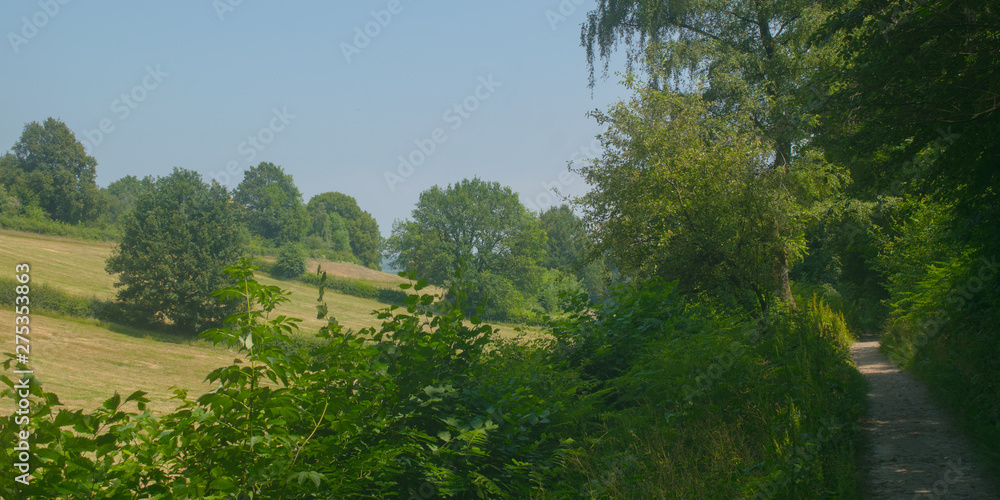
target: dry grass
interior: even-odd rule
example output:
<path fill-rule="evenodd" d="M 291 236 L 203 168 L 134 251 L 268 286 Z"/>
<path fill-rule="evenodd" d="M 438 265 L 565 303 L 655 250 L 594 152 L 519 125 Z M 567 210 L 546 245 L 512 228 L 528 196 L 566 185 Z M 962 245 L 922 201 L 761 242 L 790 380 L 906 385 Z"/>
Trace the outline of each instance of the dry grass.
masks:
<path fill-rule="evenodd" d="M 0 273 L 13 273 L 15 264 L 26 263 L 31 265 L 32 281 L 54 285 L 72 294 L 87 297 L 93 296 L 102 299 L 109 299 L 115 296 L 114 278 L 105 271 L 105 261 L 110 254 L 113 245 L 109 243 L 89 242 L 56 237 L 9 231 L 0 231 Z"/>
<path fill-rule="evenodd" d="M 115 392 L 126 395 L 136 390 L 148 391 L 151 401 L 151 408 L 156 411 L 168 411 L 176 408 L 176 403 L 168 400 L 173 395 L 171 386 L 187 389 L 195 396 L 213 388 L 203 379 L 213 369 L 230 364 L 238 354 L 202 341 L 169 343 L 152 338 L 144 338 L 114 332 L 103 326 L 90 321 L 54 318 L 33 314 L 31 320 L 29 367 L 47 392 L 55 392 L 66 406 L 75 409 L 94 409 Z M 0 330 L 10 332 L 14 326 L 14 314 L 12 310 L 0 310 Z M 4 404 L 0 409 L 0 414 L 10 414 L 12 407 Z"/>

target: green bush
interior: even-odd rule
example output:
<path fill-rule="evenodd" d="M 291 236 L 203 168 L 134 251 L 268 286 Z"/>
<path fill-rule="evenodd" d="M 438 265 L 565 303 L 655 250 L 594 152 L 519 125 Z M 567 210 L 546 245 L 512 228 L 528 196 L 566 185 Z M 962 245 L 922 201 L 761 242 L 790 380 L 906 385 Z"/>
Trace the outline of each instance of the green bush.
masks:
<path fill-rule="evenodd" d="M 94 241 L 116 241 L 120 234 L 117 228 L 111 227 L 94 227 L 82 225 L 75 225 L 54 221 L 42 215 L 34 217 L 14 216 L 0 216 L 0 228 L 16 231 L 20 231 L 46 235 L 57 236 Z"/>
<path fill-rule="evenodd" d="M 284 245 L 280 248 L 274 266 L 270 269 L 276 276 L 286 278 L 294 278 L 300 276 L 305 272 L 307 256 L 305 251 L 300 244 L 290 243 Z"/>
<path fill-rule="evenodd" d="M 28 282 L 29 289 L 30 309 L 47 311 L 69 316 L 82 317 L 91 317 L 100 302 L 96 299 L 87 299 L 71 295 L 59 288 L 45 283 Z M 16 279 L 0 277 L 0 304 L 9 305 L 14 305 L 17 296 L 16 287 L 22 285 Z"/>

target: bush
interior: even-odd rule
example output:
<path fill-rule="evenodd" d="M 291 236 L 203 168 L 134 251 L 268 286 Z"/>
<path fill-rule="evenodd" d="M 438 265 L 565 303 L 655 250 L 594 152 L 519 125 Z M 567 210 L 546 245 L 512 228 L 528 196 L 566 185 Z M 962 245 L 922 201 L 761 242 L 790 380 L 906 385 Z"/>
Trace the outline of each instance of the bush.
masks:
<path fill-rule="evenodd" d="M 57 287 L 45 283 L 29 282 L 30 292 L 30 309 L 35 310 L 42 310 L 75 317 L 90 317 L 100 301 L 96 299 L 89 299 L 73 296 Z M 0 277 L 0 304 L 14 305 L 17 295 L 15 291 L 17 286 L 22 285 L 14 279 L 10 278 Z"/>
<path fill-rule="evenodd" d="M 271 272 L 278 277 L 287 278 L 297 278 L 305 272 L 307 256 L 305 251 L 300 244 L 290 243 L 282 246 L 279 250 L 277 258 Z"/>

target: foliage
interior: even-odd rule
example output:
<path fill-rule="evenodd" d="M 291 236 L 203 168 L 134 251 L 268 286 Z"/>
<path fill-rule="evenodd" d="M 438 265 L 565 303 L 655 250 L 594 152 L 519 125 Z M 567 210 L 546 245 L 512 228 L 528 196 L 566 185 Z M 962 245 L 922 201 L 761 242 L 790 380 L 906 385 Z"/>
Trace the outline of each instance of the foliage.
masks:
<path fill-rule="evenodd" d="M 279 250 L 278 256 L 272 270 L 276 276 L 286 278 L 294 278 L 300 276 L 305 272 L 307 255 L 301 245 L 293 243 L 285 243 Z"/>
<path fill-rule="evenodd" d="M 592 86 L 595 59 L 601 58 L 606 64 L 620 42 L 626 44 L 630 69 L 634 62 L 642 62 L 651 81 L 650 87 L 667 92 L 701 96 L 704 113 L 714 119 L 742 121 L 740 134 L 753 134 L 766 150 L 759 153 L 753 162 L 776 196 L 800 194 L 794 185 L 801 173 L 823 168 L 821 158 L 810 144 L 817 122 L 817 105 L 824 95 L 813 85 L 820 65 L 835 52 L 839 38 L 831 36 L 822 41 L 816 35 L 830 13 L 826 4 L 812 0 L 747 2 L 735 4 L 722 0 L 665 3 L 642 0 L 601 0 L 583 25 L 581 39 L 590 65 Z M 789 269 L 801 248 L 776 246 L 768 260 L 778 286 L 772 290 L 788 304 L 793 300 L 788 275 Z M 752 223 L 764 227 L 771 226 L 776 234 L 770 240 L 787 241 L 799 235 L 794 223 L 798 213 L 777 210 Z M 752 290 L 759 303 L 763 294 L 758 290 Z M 816 193 L 805 192 L 807 199 Z M 807 200 L 796 200 L 807 206 Z M 766 215 L 758 212 L 751 217 Z"/>
<path fill-rule="evenodd" d="M 53 221 L 40 212 L 33 213 L 29 210 L 29 215 L 0 215 L 0 228 L 16 231 L 22 231 L 45 235 L 60 236 L 93 241 L 113 241 L 118 239 L 120 233 L 114 228 L 106 228 L 75 225 Z"/>
<path fill-rule="evenodd" d="M 547 235 L 545 256 L 540 264 L 547 268 L 572 273 L 595 301 L 603 293 L 606 279 L 603 255 L 593 251 L 593 240 L 586 230 L 583 221 L 574 214 L 568 205 L 564 204 L 558 207 L 554 206 L 539 214 L 539 224 Z"/>
<path fill-rule="evenodd" d="M 210 186 L 202 182 L 200 175 L 192 171 L 175 168 L 170 176 L 158 178 L 151 189 L 139 195 L 134 209 L 125 216 L 121 240 L 107 262 L 107 272 L 119 275 L 115 286 L 119 288 L 117 297 L 139 316 L 136 320 L 146 322 L 169 320 L 183 332 L 194 333 L 199 329 L 220 322 L 228 313 L 229 307 L 203 292 L 225 284 L 227 278 L 223 271 L 227 263 L 233 263 L 243 252 L 238 214 L 224 187 L 215 183 Z"/>
<path fill-rule="evenodd" d="M 794 261 L 804 254 L 803 222 L 809 215 L 805 195 L 796 195 L 782 179 L 769 174 L 767 146 L 753 133 L 749 118 L 741 119 L 735 116 L 717 117 L 706 110 L 707 104 L 696 95 L 685 95 L 640 88 L 635 98 L 594 116 L 610 128 L 602 137 L 605 155 L 579 171 L 594 189 L 577 200 L 584 206 L 584 217 L 595 236 L 597 248 L 608 253 L 610 263 L 629 277 L 661 276 L 679 280 L 683 288 L 692 294 L 709 293 L 724 300 L 731 300 L 758 314 L 767 314 L 774 294 L 780 295 L 784 276 L 775 269 L 775 262 L 786 257 Z M 815 199 L 827 196 L 821 190 L 835 190 L 839 181 L 837 174 L 820 163 L 801 162 L 784 179 L 796 179 L 795 186 L 821 185 L 812 192 Z"/>
<path fill-rule="evenodd" d="M 33 403 L 28 415 L 33 457 L 31 485 L 21 488 L 6 481 L 0 487 L 3 498 L 230 498 L 234 495 L 257 498 L 377 498 L 439 495 L 460 498 L 525 498 L 555 479 L 572 440 L 557 437 L 571 434 L 581 416 L 592 413 L 591 400 L 581 396 L 582 383 L 573 372 L 541 363 L 546 355 L 534 347 L 493 341 L 493 329 L 474 318 L 471 326 L 465 323 L 459 290 L 449 291 L 454 301 L 428 295 L 408 295 L 405 310 L 392 307 L 380 312 L 383 327 L 355 332 L 345 331 L 333 321 L 321 330 L 311 348 L 294 340 L 298 320 L 271 314 L 286 298 L 286 292 L 256 283 L 249 260 L 227 270 L 234 284 L 215 295 L 241 304 L 240 311 L 228 318 L 225 327 L 204 332 L 202 337 L 240 352 L 233 364 L 213 371 L 207 378 L 217 387 L 194 400 L 177 390 L 178 410 L 158 417 L 146 410 L 147 397 L 139 391 L 125 398 L 116 394 L 94 412 L 60 410 L 58 398 L 32 382 Z M 20 426 L 8 419 L 0 420 L 0 438 L 13 442 Z M 11 446 L 0 451 L 0 465 L 13 471 Z M 3 374 L 4 398 L 14 393 L 15 381 Z M 319 315 L 324 318 L 326 307 L 320 300 Z"/>
<path fill-rule="evenodd" d="M 108 196 L 109 202 L 108 210 L 104 216 L 108 225 L 119 225 L 125 213 L 133 209 L 140 195 L 145 191 L 151 189 L 155 181 L 150 175 L 140 180 L 136 176 L 128 175 L 109 184 L 105 191 Z"/>
<path fill-rule="evenodd" d="M 569 457 L 570 471 L 561 485 L 566 487 L 561 497 L 589 498 L 859 498 L 855 452 L 860 433 L 856 423 L 864 409 L 865 383 L 850 362 L 848 347 L 852 342 L 843 318 L 815 299 L 803 311 L 779 317 L 765 328 L 754 322 L 743 322 L 705 307 L 685 305 L 672 285 L 652 281 L 637 289 L 617 289 L 611 303 L 592 307 L 580 302 L 576 314 L 552 322 L 556 354 L 584 368 L 584 372 L 599 381 L 606 404 L 598 422 L 581 437 L 581 449 Z"/>
<path fill-rule="evenodd" d="M 332 260 L 351 262 L 356 260 L 351 247 L 349 233 L 342 217 L 337 212 L 328 212 L 319 205 L 315 204 L 308 209 L 311 222 L 307 238 L 304 240 L 311 250 L 318 251 L 324 256 Z"/>
<path fill-rule="evenodd" d="M 53 220 L 73 224 L 95 220 L 104 211 L 107 201 L 96 185 L 96 160 L 87 154 L 83 146 L 68 127 L 61 121 L 49 117 L 43 124 L 32 122 L 25 125 L 22 135 L 12 149 L 16 158 L 12 170 L 6 161 L 5 168 L 0 171 L 0 183 L 6 186 L 18 186 L 17 192 L 36 199 L 38 204 Z M 29 203 L 33 200 L 24 199 L 21 203 Z"/>
<path fill-rule="evenodd" d="M 247 226 L 251 233 L 279 245 L 291 242 L 298 242 L 304 237 L 308 224 L 308 217 L 299 192 L 290 175 L 284 173 L 281 167 L 267 162 L 263 162 L 247 170 L 243 180 L 233 193 L 233 199 L 246 210 Z"/>
<path fill-rule="evenodd" d="M 425 277 L 433 284 L 445 285 L 459 269 L 465 287 L 469 290 L 471 304 L 479 305 L 486 301 L 485 315 L 493 319 L 503 319 L 526 307 L 529 300 L 537 294 L 541 281 L 542 269 L 537 265 L 544 256 L 545 233 L 540 228 L 537 220 L 520 202 L 516 194 L 508 187 L 474 178 L 450 185 L 445 189 L 435 186 L 423 192 L 410 220 L 398 221 L 387 244 L 390 253 L 395 255 L 394 265 Z"/>
<path fill-rule="evenodd" d="M 93 316 L 96 300 L 74 296 L 55 286 L 45 283 L 32 283 L 30 290 L 30 304 L 32 310 L 53 312 L 69 316 Z M 0 304 L 9 305 L 16 305 L 16 287 L 21 284 L 12 278 L 0 277 Z"/>
<path fill-rule="evenodd" d="M 355 198 L 338 192 L 327 192 L 316 195 L 310 199 L 307 207 L 314 221 L 325 213 L 330 219 L 330 241 L 337 247 L 343 238 L 338 232 L 333 214 L 341 219 L 347 232 L 347 239 L 354 255 L 367 267 L 378 269 L 381 261 L 381 250 L 382 238 L 376 220 L 367 212 L 361 210 Z"/>

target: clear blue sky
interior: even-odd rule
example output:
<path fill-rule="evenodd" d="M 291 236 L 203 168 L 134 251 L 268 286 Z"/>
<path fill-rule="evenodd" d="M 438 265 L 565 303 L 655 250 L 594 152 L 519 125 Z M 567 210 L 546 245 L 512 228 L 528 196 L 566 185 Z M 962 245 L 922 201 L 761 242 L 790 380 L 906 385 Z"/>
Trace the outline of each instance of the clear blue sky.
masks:
<path fill-rule="evenodd" d="M 581 178 L 565 174 L 567 160 L 590 147 L 600 128 L 585 112 L 606 106 L 623 94 L 615 75 L 592 91 L 587 87 L 585 52 L 579 44 L 579 26 L 595 2 L 567 0 L 446 1 L 412 0 L 332 1 L 188 0 L 167 2 L 38 0 L 4 3 L 0 24 L 5 43 L 0 49 L 0 151 L 12 147 L 26 123 L 56 116 L 68 125 L 98 161 L 98 183 L 103 186 L 125 175 L 166 175 L 175 165 L 198 171 L 208 180 L 234 166 L 229 186 L 236 187 L 246 167 L 268 160 L 293 176 L 305 199 L 324 191 L 339 191 L 354 196 L 378 221 L 384 235 L 394 220 L 408 217 L 421 190 L 475 176 L 513 187 L 530 208 L 546 208 L 546 186 L 560 186 L 571 195 L 586 191 Z M 401 155 L 424 163 L 399 169 Z M 385 173 L 397 175 L 390 189 Z M 566 20 L 551 17 L 561 7 Z"/>

